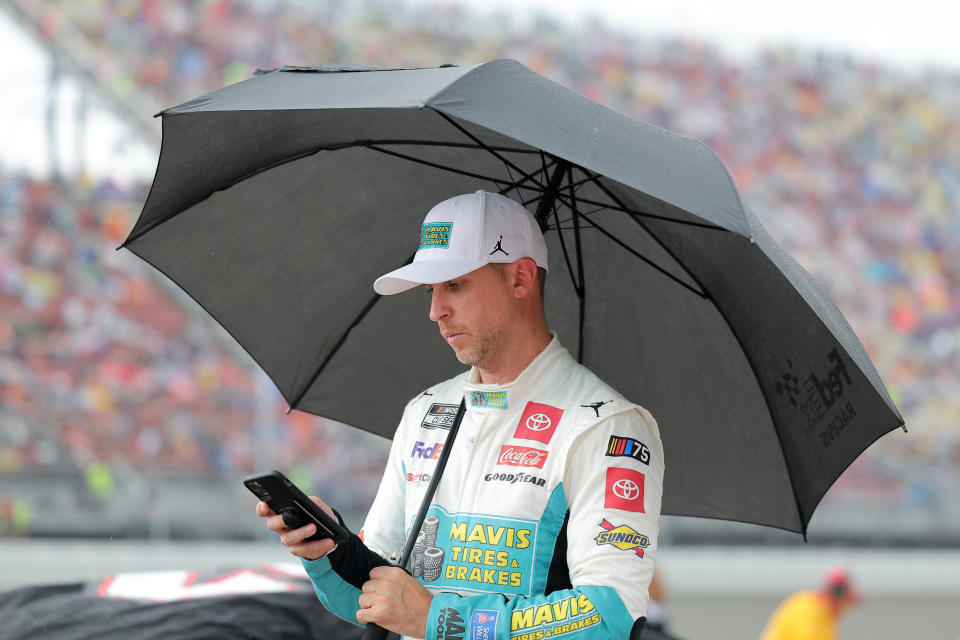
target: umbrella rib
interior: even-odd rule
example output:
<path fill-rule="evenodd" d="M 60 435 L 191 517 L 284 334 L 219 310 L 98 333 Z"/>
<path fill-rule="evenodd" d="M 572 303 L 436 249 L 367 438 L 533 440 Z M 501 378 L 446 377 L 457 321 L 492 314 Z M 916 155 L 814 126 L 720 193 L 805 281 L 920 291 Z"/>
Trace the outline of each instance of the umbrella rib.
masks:
<path fill-rule="evenodd" d="M 379 152 L 447 171 L 492 182 L 498 185 L 508 185 L 499 190 L 502 196 L 511 189 L 525 189 L 539 192 L 539 188 L 527 186 L 523 183 L 530 181 L 531 177 L 527 176 L 520 180 L 515 180 L 512 175 L 510 181 L 474 173 L 468 172 L 422 159 L 395 151 L 390 150 L 377 146 L 381 142 L 373 142 L 369 141 L 360 145 Z M 477 146 L 460 143 L 452 146 L 481 150 Z"/>
<path fill-rule="evenodd" d="M 572 184 L 573 168 L 567 164 L 568 186 L 572 205 L 574 230 L 579 286 L 578 296 L 579 300 L 579 323 L 578 362 L 583 364 L 584 348 L 585 304 L 585 280 L 579 218 L 577 214 L 577 203 L 575 190 Z M 554 201 L 553 209 L 556 217 L 558 217 L 557 212 L 556 201 Z"/>
<path fill-rule="evenodd" d="M 567 186 L 571 186 L 575 188 L 575 190 L 579 190 L 580 187 L 589 182 L 593 181 L 593 177 L 587 177 L 577 181 L 572 182 Z M 577 165 L 570 165 L 574 167 L 581 168 Z"/>
<path fill-rule="evenodd" d="M 580 201 L 585 203 L 612 210 L 624 212 L 632 215 L 655 219 L 673 223 L 722 231 L 726 231 L 726 229 L 707 223 L 692 221 L 687 221 L 660 215 L 632 210 L 626 207 L 619 199 L 612 195 L 608 188 L 599 181 L 600 176 L 578 165 L 574 165 L 583 172 L 586 178 L 577 183 L 579 186 L 587 182 L 591 182 L 598 186 L 602 191 L 616 203 L 616 206 L 609 204 L 586 198 L 580 197 Z"/>
<path fill-rule="evenodd" d="M 575 190 L 570 186 L 570 197 L 574 204 L 572 208 L 573 214 L 577 267 L 578 275 L 575 276 L 560 223 L 557 202 L 559 192 L 555 190 L 550 205 L 556 225 L 561 247 L 570 278 L 578 299 L 578 347 L 577 362 L 583 363 L 584 342 L 583 338 L 585 303 L 585 292 L 580 229 L 577 217 L 575 194 Z M 561 167 L 560 171 L 567 174 L 568 180 L 572 178 L 572 166 L 567 162 L 565 167 Z M 558 173 L 550 181 L 551 186 L 559 186 L 563 174 Z M 541 152 L 541 159 L 544 175 L 547 175 L 547 168 L 545 156 Z M 542 227 L 547 221 L 543 218 Z"/>
<path fill-rule="evenodd" d="M 581 213 L 579 217 L 585 220 L 611 240 L 667 277 L 704 299 L 709 298 L 709 294 L 696 277 L 688 271 L 672 252 L 661 244 L 655 236 L 632 215 L 631 216 L 662 248 L 668 252 L 677 264 L 681 266 L 688 275 L 701 288 L 699 290 L 691 286 L 625 243 L 585 215 Z M 579 243 L 579 229 L 577 225 L 578 213 L 576 207 L 576 199 L 569 201 L 558 191 L 557 198 L 573 212 L 574 230 Z M 632 214 L 630 210 L 612 194 L 607 191 L 596 179 L 592 180 L 612 198 L 618 205 L 617 209 Z M 571 277 L 574 281 L 578 296 L 582 296 L 574 278 L 571 270 Z M 601 203 L 594 203 L 606 208 L 615 208 L 606 206 Z M 578 167 L 582 171 L 586 172 L 582 167 Z M 584 286 L 581 279 L 580 287 Z M 572 176 L 572 166 L 569 172 Z"/>
<path fill-rule="evenodd" d="M 555 207 L 556 203 L 556 198 L 565 174 L 570 164 L 561 158 L 557 158 L 552 173 L 548 176 L 545 155 L 541 154 L 542 169 L 544 177 L 548 177 L 547 184 L 546 190 L 542 193 L 533 217 L 542 231 L 546 230 L 546 222 L 549 216 L 550 209 Z"/>
<path fill-rule="evenodd" d="M 532 198 L 528 200 L 520 200 L 520 202 L 524 207 L 528 207 L 532 204 L 538 202 L 541 198 L 540 194 L 536 197 Z M 544 164 L 541 170 L 546 176 L 549 170 L 556 166 L 557 162 L 555 159 L 548 163 Z"/>
<path fill-rule="evenodd" d="M 307 150 L 255 169 L 215 189 L 206 195 L 185 206 L 181 206 L 178 211 L 158 217 L 134 235 L 131 233 L 117 249 L 126 247 L 143 235 L 161 225 L 182 212 L 210 198 L 214 193 L 228 189 L 237 184 L 264 172 L 278 167 L 316 154 L 323 151 L 335 151 L 357 147 L 367 147 L 373 149 L 376 144 L 435 146 L 441 146 L 472 149 L 477 150 L 531 154 L 540 153 L 535 149 L 531 150 L 492 146 L 480 142 L 474 145 L 466 143 L 407 140 L 364 140 L 323 146 Z M 503 185 L 505 181 L 478 175 L 469 177 L 476 177 Z M 416 162 L 427 163 L 416 158 L 405 156 L 392 152 L 394 154 Z M 533 180 L 528 175 L 525 180 L 518 181 L 515 185 L 522 186 L 524 182 Z M 541 190 L 539 183 L 536 188 L 523 186 L 524 189 Z M 376 150 L 386 153 L 392 153 L 384 149 L 376 148 Z M 443 169 L 451 169 L 440 165 L 431 165 Z"/>
<path fill-rule="evenodd" d="M 694 276 L 678 258 L 672 250 L 665 246 L 657 236 L 651 232 L 643 222 L 639 218 L 642 214 L 629 210 L 624 203 L 603 184 L 596 175 L 591 173 L 594 179 L 593 182 L 612 200 L 620 207 L 631 216 L 631 217 L 661 248 L 667 252 L 670 256 L 698 286 L 702 289 L 704 297 L 709 297 L 706 287 Z M 676 221 L 672 219 L 663 217 L 662 220 L 669 221 Z M 726 231 L 719 228 L 710 226 L 711 229 Z"/>
<path fill-rule="evenodd" d="M 580 285 L 577 281 L 576 277 L 574 274 L 572 266 L 563 233 L 559 229 L 559 220 L 557 220 L 558 228 L 558 232 L 561 248 L 571 281 L 573 283 L 574 289 L 579 298 L 580 296 Z M 555 206 L 553 211 L 555 219 L 558 219 L 558 214 Z"/>
<path fill-rule="evenodd" d="M 663 245 L 657 237 L 638 219 L 636 215 L 631 215 L 635 222 L 642 228 L 667 252 L 704 291 L 703 297 L 712 301 L 714 307 L 724 320 L 746 359 L 763 398 L 772 424 L 776 425 L 771 408 L 771 404 L 766 391 L 760 380 L 757 369 L 749 352 L 746 348 L 739 334 L 734 329 L 727 316 L 702 284 L 683 264 L 670 249 Z M 806 543 L 808 521 L 805 516 L 797 495 L 795 483 L 787 457 L 782 437 L 778 429 L 774 426 L 781 453 L 783 455 L 787 478 L 791 487 L 803 537 Z M 625 206 L 621 200 L 596 178 L 593 182 L 620 206 Z"/>
<path fill-rule="evenodd" d="M 508 184 L 512 187 L 517 187 L 519 183 L 510 183 L 502 179 L 492 177 L 459 169 L 422 159 L 395 151 L 382 148 L 372 143 L 366 143 L 364 146 L 372 150 L 435 168 L 444 170 L 466 176 L 492 182 L 497 185 Z"/>
<path fill-rule="evenodd" d="M 600 212 L 610 208 L 607 206 L 599 206 L 589 211 L 578 211 L 579 215 L 586 216 L 592 215 Z M 573 221 L 573 214 L 569 218 L 559 219 L 557 222 L 558 225 L 562 225 Z M 574 227 L 562 227 L 558 226 L 558 228 L 572 229 Z"/>
<path fill-rule="evenodd" d="M 518 199 L 522 200 L 522 197 L 519 191 L 519 187 L 517 183 L 509 166 L 507 166 L 506 169 L 511 181 L 509 186 L 503 188 L 499 190 L 500 195 L 505 195 L 512 188 L 517 192 L 516 195 Z"/>
<path fill-rule="evenodd" d="M 370 143 L 384 145 L 434 146 L 443 147 L 451 147 L 478 150 L 486 150 L 486 147 L 476 144 L 472 144 L 460 142 L 424 140 L 403 140 L 405 139 L 391 140 L 368 140 L 359 144 Z M 538 153 L 538 149 L 523 149 L 507 147 L 493 146 L 488 147 L 499 152 L 520 153 L 534 155 Z"/>
<path fill-rule="evenodd" d="M 580 200 L 585 203 L 594 205 L 615 211 L 619 211 L 633 215 L 648 218 L 684 225 L 691 226 L 720 231 L 726 231 L 726 229 L 707 223 L 703 223 L 692 221 L 679 220 L 675 218 L 649 213 L 632 210 L 624 207 L 617 206 L 613 206 L 594 200 L 581 197 Z M 596 176 L 590 180 L 596 183 Z M 605 192 L 605 188 L 601 187 Z"/>
<path fill-rule="evenodd" d="M 352 142 L 338 145 L 332 145 L 308 150 L 268 164 L 250 171 L 224 185 L 197 199 L 188 205 L 179 206 L 177 210 L 159 217 L 155 219 L 136 234 L 131 233 L 117 249 L 126 247 L 143 235 L 183 212 L 207 200 L 215 193 L 226 190 L 237 184 L 264 172 L 283 165 L 315 154 L 327 150 L 336 150 L 358 146 L 365 144 Z"/>
<path fill-rule="evenodd" d="M 585 216 L 581 215 L 582 218 L 608 238 L 670 279 L 702 298 L 707 299 L 711 296 L 707 293 L 691 286 L 663 268 L 625 243 L 594 221 Z"/>
<path fill-rule="evenodd" d="M 285 400 L 287 395 L 283 393 L 281 386 L 263 363 L 239 338 L 220 318 L 203 304 L 197 297 L 178 282 L 173 277 L 168 271 L 146 257 L 133 249 L 129 249 L 133 254 L 156 270 L 161 274 L 172 282 L 181 292 L 187 296 L 210 316 L 216 324 L 222 328 L 233 341 L 237 345 L 248 355 L 274 384 Z"/>
<path fill-rule="evenodd" d="M 598 213 L 606 208 L 603 207 L 597 207 L 599 208 L 589 211 L 583 212 L 579 212 L 578 211 L 579 215 L 586 216 L 592 215 Z M 556 224 L 560 225 L 570 223 L 574 220 L 572 215 L 571 217 L 563 219 L 559 219 Z M 574 228 L 572 227 L 561 227 L 551 227 L 554 228 L 561 228 L 569 230 Z"/>
<path fill-rule="evenodd" d="M 514 178 L 509 166 L 505 166 L 506 169 L 512 181 L 510 185 L 500 190 L 500 195 L 506 195 L 506 192 L 513 188 L 521 186 L 526 182 L 532 180 L 532 176 L 527 175 L 522 179 L 518 181 Z M 539 200 L 541 196 L 525 201 L 520 196 L 518 189 L 518 201 L 522 203 L 525 208 L 530 204 Z M 523 188 L 541 193 L 539 189 L 532 187 L 525 187 Z M 556 161 L 552 161 L 543 171 L 556 165 Z"/>
<path fill-rule="evenodd" d="M 542 191 L 546 190 L 546 187 L 538 182 L 529 174 L 503 156 L 490 146 L 464 128 L 449 116 L 442 112 L 435 111 L 442 117 L 461 132 L 493 155 L 506 165 L 511 167 L 528 181 L 532 182 Z"/>
<path fill-rule="evenodd" d="M 323 361 L 312 375 L 307 383 L 296 396 L 290 404 L 289 412 L 296 408 L 307 392 L 312 386 L 328 364 L 343 345 L 353 328 L 357 326 L 383 296 L 375 294 L 367 303 L 339 338 Z M 407 261 L 408 264 L 413 258 L 412 255 Z"/>
<path fill-rule="evenodd" d="M 563 233 L 560 230 L 559 213 L 554 201 L 554 206 L 552 207 L 553 215 L 557 225 L 558 232 L 561 248 L 571 281 L 577 294 L 578 299 L 582 297 L 581 290 L 581 285 L 574 274 L 572 266 Z M 545 176 L 548 175 L 545 155 L 542 151 L 540 154 L 541 158 L 542 170 Z M 532 200 L 529 202 L 523 202 L 524 206 L 531 204 L 537 200 Z"/>

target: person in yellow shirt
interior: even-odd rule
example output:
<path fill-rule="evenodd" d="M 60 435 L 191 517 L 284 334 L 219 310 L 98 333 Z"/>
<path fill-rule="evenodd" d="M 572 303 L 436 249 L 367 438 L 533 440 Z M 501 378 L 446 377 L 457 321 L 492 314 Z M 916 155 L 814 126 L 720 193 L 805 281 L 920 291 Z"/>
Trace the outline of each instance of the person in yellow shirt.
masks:
<path fill-rule="evenodd" d="M 860 601 L 860 595 L 845 569 L 838 568 L 830 571 L 826 574 L 823 586 L 819 589 L 798 592 L 790 596 L 775 610 L 759 640 L 838 640 L 837 628 L 839 621 L 848 610 Z"/>

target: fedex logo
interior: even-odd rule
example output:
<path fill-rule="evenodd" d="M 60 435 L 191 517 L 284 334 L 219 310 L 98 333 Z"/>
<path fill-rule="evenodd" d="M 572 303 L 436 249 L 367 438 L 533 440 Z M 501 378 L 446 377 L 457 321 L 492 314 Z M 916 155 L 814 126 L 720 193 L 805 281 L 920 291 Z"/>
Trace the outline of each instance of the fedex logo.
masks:
<path fill-rule="evenodd" d="M 443 443 L 436 443 L 429 445 L 421 441 L 416 441 L 414 445 L 410 456 L 411 458 L 434 459 L 438 459 L 443 448 Z"/>

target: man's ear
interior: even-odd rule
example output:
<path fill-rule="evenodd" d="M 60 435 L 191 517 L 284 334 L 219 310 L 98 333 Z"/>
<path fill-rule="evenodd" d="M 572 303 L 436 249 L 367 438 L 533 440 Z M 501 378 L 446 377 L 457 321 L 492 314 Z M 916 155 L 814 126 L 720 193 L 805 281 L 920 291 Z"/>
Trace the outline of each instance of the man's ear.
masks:
<path fill-rule="evenodd" d="M 536 263 L 533 259 L 524 257 L 513 263 L 514 273 L 514 287 L 513 292 L 515 298 L 520 299 L 524 298 L 535 293 L 535 289 L 537 276 L 537 267 Z"/>

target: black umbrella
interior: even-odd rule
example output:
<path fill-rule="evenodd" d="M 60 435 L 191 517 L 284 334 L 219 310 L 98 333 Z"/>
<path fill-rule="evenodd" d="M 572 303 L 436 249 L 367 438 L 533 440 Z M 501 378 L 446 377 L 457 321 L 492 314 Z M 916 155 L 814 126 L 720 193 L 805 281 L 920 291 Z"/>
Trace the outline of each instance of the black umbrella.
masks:
<path fill-rule="evenodd" d="M 428 299 L 415 293 L 380 298 L 370 288 L 374 278 L 411 260 L 424 212 L 442 199 L 481 188 L 498 191 L 527 204 L 544 227 L 552 263 L 546 291 L 548 319 L 572 353 L 624 395 L 651 410 L 659 423 L 667 459 L 663 513 L 739 520 L 804 532 L 813 510 L 832 482 L 873 440 L 904 423 L 850 326 L 815 281 L 772 240 L 745 204 L 724 165 L 706 145 L 611 111 L 531 71 L 515 61 L 501 60 L 475 66 L 398 70 L 335 67 L 281 68 L 163 111 L 163 143 L 157 174 L 143 212 L 123 245 L 170 277 L 228 330 L 274 381 L 291 406 L 390 437 L 406 400 L 462 368 L 426 317 Z"/>

